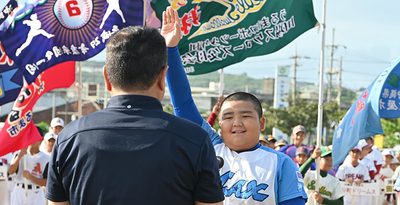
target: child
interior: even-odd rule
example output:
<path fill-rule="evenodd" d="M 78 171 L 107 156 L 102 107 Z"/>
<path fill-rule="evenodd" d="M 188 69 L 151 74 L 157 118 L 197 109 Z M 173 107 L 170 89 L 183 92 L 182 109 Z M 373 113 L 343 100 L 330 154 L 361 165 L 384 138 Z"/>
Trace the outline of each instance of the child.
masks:
<path fill-rule="evenodd" d="M 300 168 L 301 173 L 304 177 L 304 182 L 307 193 L 310 198 L 307 202 L 307 205 L 315 205 L 314 200 L 320 204 L 335 205 L 342 205 L 344 193 L 343 193 L 339 179 L 327 173 L 332 169 L 332 161 L 331 150 L 327 147 L 322 147 L 320 148 L 316 148 L 311 156 Z M 316 178 L 316 174 L 314 170 L 307 171 L 310 166 L 315 159 L 321 155 L 320 165 L 319 191 L 315 191 Z"/>
<path fill-rule="evenodd" d="M 223 158 L 224 163 L 220 170 L 221 180 L 225 198 L 224 204 L 266 204 L 293 205 L 304 204 L 307 197 L 303 188 L 303 180 L 298 169 L 291 159 L 284 154 L 263 146 L 258 143 L 260 132 L 264 129 L 265 119 L 262 114 L 262 109 L 260 101 L 254 96 L 245 92 L 238 92 L 227 96 L 221 103 L 221 107 L 219 117 L 219 123 L 221 131 L 221 136 L 216 133 L 212 128 L 201 116 L 193 100 L 188 80 L 184 72 L 178 48 L 168 48 L 168 61 L 169 67 L 167 75 L 167 81 L 174 109 L 176 115 L 190 120 L 200 125 L 208 132 L 215 149 L 217 156 Z M 180 41 L 180 36 L 177 36 L 176 40 Z"/>

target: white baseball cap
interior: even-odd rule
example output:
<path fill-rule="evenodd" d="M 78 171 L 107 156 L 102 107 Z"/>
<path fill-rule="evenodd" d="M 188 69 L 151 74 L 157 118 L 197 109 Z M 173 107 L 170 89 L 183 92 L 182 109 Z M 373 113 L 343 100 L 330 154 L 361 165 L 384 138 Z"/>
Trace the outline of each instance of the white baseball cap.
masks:
<path fill-rule="evenodd" d="M 53 118 L 50 124 L 50 127 L 54 127 L 53 128 L 57 126 L 65 127 L 64 126 L 64 122 L 61 118 L 57 117 Z"/>
<path fill-rule="evenodd" d="M 382 154 L 383 156 L 388 155 L 392 156 L 394 159 L 395 157 L 393 150 L 389 149 L 384 149 L 382 152 Z"/>
<path fill-rule="evenodd" d="M 363 139 L 359 141 L 357 145 L 358 147 L 362 149 L 363 148 L 367 146 L 371 147 L 373 145 L 369 145 L 366 141 L 367 140 Z"/>
<path fill-rule="evenodd" d="M 50 140 L 51 139 L 52 139 L 56 140 L 58 136 L 59 135 L 57 135 L 52 132 L 49 132 L 45 134 L 44 139 L 46 141 Z"/>

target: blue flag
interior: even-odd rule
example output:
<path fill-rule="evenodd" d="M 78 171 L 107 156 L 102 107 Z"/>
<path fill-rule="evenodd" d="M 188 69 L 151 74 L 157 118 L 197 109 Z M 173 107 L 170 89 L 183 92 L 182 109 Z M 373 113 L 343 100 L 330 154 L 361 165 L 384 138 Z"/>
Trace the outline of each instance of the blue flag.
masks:
<path fill-rule="evenodd" d="M 380 118 L 396 118 L 400 117 L 400 85 L 399 81 L 400 77 L 400 61 L 397 62 L 386 69 L 385 69 L 361 95 L 349 109 L 337 128 L 334 133 L 332 154 L 334 166 L 339 165 L 345 158 L 350 150 L 357 145 L 358 141 L 377 134 L 383 134 L 383 130 L 381 125 Z"/>
<path fill-rule="evenodd" d="M 0 26 L 0 38 L 9 57 L 14 60 L 18 67 L 22 69 L 23 74 L 27 82 L 30 83 L 34 81 L 38 74 L 50 67 L 59 63 L 67 61 L 81 61 L 92 57 L 105 48 L 105 44 L 112 34 L 126 26 L 143 24 L 143 0 L 18 0 L 18 7 L 14 8 L 13 12 L 4 20 Z"/>
<path fill-rule="evenodd" d="M 15 100 L 19 94 L 21 88 L 23 84 L 23 79 L 22 74 L 19 69 L 15 65 L 13 61 L 6 55 L 3 47 L 0 42 L 0 106 L 9 102 L 11 102 Z"/>

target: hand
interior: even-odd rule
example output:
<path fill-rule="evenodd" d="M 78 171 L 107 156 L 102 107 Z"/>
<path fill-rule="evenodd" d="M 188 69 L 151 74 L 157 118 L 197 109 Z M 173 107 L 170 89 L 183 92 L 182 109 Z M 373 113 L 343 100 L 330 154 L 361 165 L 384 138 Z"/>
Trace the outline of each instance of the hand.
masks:
<path fill-rule="evenodd" d="M 30 180 L 31 176 L 32 176 L 30 172 L 25 170 L 23 172 L 23 177 L 24 177 Z"/>
<path fill-rule="evenodd" d="M 319 147 L 316 147 L 313 152 L 311 156 L 312 159 L 315 159 L 321 156 L 321 151 Z"/>
<path fill-rule="evenodd" d="M 220 107 L 222 102 L 224 98 L 224 96 L 219 96 L 216 103 L 213 108 L 212 112 L 218 115 L 220 111 Z"/>
<path fill-rule="evenodd" d="M 315 200 L 317 203 L 322 204 L 324 199 L 320 194 L 319 192 L 314 191 L 312 194 L 312 196 Z"/>
<path fill-rule="evenodd" d="M 23 148 L 23 150 L 22 148 L 18 154 L 18 157 L 21 158 L 25 155 L 27 154 L 27 148 Z"/>
<path fill-rule="evenodd" d="M 358 178 L 357 177 L 354 181 L 356 185 L 361 185 L 363 182 L 364 181 Z"/>
<path fill-rule="evenodd" d="M 345 181 L 347 184 L 352 184 L 353 183 L 353 179 L 350 177 L 348 178 L 346 178 Z"/>
<path fill-rule="evenodd" d="M 179 20 L 178 12 L 174 10 L 169 6 L 163 13 L 162 26 L 161 30 L 161 34 L 165 39 L 167 47 L 176 47 L 179 43 L 180 39 L 182 38 L 181 27 Z"/>

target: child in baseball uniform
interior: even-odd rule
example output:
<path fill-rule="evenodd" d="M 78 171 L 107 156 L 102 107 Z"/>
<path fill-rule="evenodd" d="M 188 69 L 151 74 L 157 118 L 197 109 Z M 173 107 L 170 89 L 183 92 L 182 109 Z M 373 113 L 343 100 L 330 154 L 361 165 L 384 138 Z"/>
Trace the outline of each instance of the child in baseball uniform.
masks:
<path fill-rule="evenodd" d="M 22 149 L 16 154 L 11 162 L 10 166 L 8 171 L 10 175 L 12 174 L 16 174 L 15 178 L 15 186 L 11 196 L 11 205 L 42 205 L 46 204 L 46 201 L 44 193 L 44 189 L 41 187 L 46 185 L 47 177 L 47 169 L 49 160 L 49 156 L 39 150 L 39 148 L 41 141 L 38 141 L 28 146 L 28 148 Z M 41 136 L 43 136 L 41 131 L 40 130 Z"/>
<path fill-rule="evenodd" d="M 356 146 L 351 150 L 349 154 L 351 159 L 350 163 L 343 163 L 339 168 L 336 174 L 336 176 L 339 180 L 344 181 L 348 184 L 355 185 L 360 185 L 365 182 L 369 182 L 371 179 L 370 177 L 368 168 L 359 162 L 359 160 L 361 156 L 362 147 L 358 146 Z M 344 200 L 344 204 L 365 204 L 364 202 L 368 203 L 369 202 L 364 200 L 369 200 L 369 198 L 365 196 L 353 196 L 346 194 L 345 193 Z"/>
<path fill-rule="evenodd" d="M 293 161 L 287 156 L 270 148 L 263 146 L 259 143 L 259 136 L 264 127 L 266 120 L 262 113 L 262 109 L 260 101 L 253 95 L 245 92 L 238 92 L 228 95 L 221 103 L 221 107 L 219 115 L 219 123 L 221 130 L 220 136 L 201 116 L 193 100 L 189 83 L 182 64 L 180 55 L 177 47 L 168 48 L 168 63 L 169 67 L 167 75 L 167 81 L 169 88 L 172 103 L 174 107 L 175 115 L 188 119 L 201 126 L 204 130 L 208 132 L 215 149 L 217 156 L 223 159 L 223 163 L 220 169 L 221 182 L 225 197 L 224 204 L 246 204 L 250 205 L 255 204 L 294 205 L 305 204 L 307 197 L 304 190 L 303 180 L 301 175 Z M 180 34 L 176 34 L 176 41 L 180 40 Z"/>
<path fill-rule="evenodd" d="M 338 178 L 333 176 L 328 173 L 332 168 L 332 162 L 331 149 L 328 147 L 323 147 L 319 148 L 316 148 L 313 153 L 310 157 L 300 168 L 301 173 L 304 177 L 304 182 L 307 193 L 310 199 L 307 201 L 307 205 L 314 205 L 316 201 L 320 204 L 333 205 L 342 205 L 343 203 L 344 192 L 342 191 L 341 184 Z M 319 191 L 315 191 L 316 185 L 316 170 L 311 170 L 307 171 L 316 158 L 321 157 L 319 165 L 320 169 L 319 186 Z"/>

